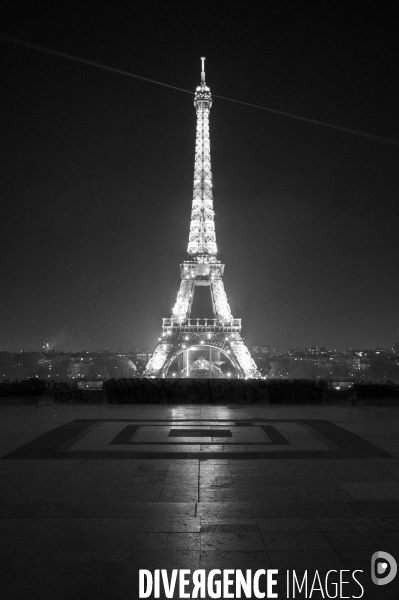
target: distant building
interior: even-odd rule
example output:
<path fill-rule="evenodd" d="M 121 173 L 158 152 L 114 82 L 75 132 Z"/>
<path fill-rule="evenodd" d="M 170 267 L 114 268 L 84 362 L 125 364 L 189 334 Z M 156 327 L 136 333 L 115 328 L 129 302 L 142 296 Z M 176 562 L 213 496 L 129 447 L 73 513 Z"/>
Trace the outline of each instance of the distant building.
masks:
<path fill-rule="evenodd" d="M 347 357 L 345 360 L 346 364 L 354 370 L 357 371 L 365 370 L 368 366 L 368 361 L 367 363 L 364 359 L 363 361 L 360 356 L 355 356 L 351 357 Z"/>
<path fill-rule="evenodd" d="M 136 349 L 135 353 L 135 357 L 138 362 L 142 362 L 146 364 L 151 357 L 152 355 L 152 351 L 148 349 Z"/>
<path fill-rule="evenodd" d="M 252 354 L 258 354 L 265 355 L 276 354 L 277 352 L 277 348 L 272 346 L 273 345 L 253 345 L 252 347 L 251 345 L 251 350 Z"/>

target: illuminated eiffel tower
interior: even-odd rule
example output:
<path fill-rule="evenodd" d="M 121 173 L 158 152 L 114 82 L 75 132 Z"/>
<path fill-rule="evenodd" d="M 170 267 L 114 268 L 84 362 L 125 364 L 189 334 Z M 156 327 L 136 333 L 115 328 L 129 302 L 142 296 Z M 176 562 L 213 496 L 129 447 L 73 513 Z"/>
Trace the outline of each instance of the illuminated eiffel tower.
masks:
<path fill-rule="evenodd" d="M 194 100 L 197 118 L 193 195 L 188 251 L 188 258 L 181 266 L 181 280 L 180 287 L 171 317 L 163 319 L 162 335 L 146 367 L 144 377 L 160 377 L 259 378 L 260 374 L 241 335 L 241 319 L 233 319 L 223 282 L 224 265 L 217 258 L 217 250 L 214 219 L 209 127 L 209 115 L 212 104 L 211 92 L 205 81 L 205 58 L 201 58 L 202 63 L 201 84 L 196 89 Z M 196 286 L 206 286 L 210 289 L 214 318 L 190 318 L 191 309 Z"/>

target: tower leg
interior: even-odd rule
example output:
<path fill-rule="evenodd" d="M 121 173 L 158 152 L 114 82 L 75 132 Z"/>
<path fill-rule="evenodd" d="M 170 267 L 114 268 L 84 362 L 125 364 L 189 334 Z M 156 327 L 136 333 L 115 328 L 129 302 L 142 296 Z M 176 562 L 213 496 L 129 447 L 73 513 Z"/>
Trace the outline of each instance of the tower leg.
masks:
<path fill-rule="evenodd" d="M 160 341 L 157 345 L 151 357 L 148 362 L 144 373 L 144 377 L 160 377 L 163 368 L 165 364 L 173 349 L 173 344 L 164 341 Z"/>
<path fill-rule="evenodd" d="M 181 320 L 186 320 L 190 312 L 193 298 L 194 286 L 194 281 L 190 279 L 182 279 L 180 285 L 179 291 L 177 297 L 172 313 L 172 319 Z"/>
<path fill-rule="evenodd" d="M 254 361 L 245 343 L 240 334 L 234 334 L 234 340 L 231 341 L 230 346 L 232 352 L 245 378 L 260 378 L 260 374 Z"/>

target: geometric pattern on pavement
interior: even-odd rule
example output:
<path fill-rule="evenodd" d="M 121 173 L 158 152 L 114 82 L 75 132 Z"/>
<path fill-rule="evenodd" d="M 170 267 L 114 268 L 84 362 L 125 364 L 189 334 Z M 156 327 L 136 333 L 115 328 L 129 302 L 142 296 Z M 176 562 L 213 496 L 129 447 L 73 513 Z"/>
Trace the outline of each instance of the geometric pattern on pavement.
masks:
<path fill-rule="evenodd" d="M 252 419 L 237 421 L 226 419 L 77 419 L 53 429 L 2 457 L 4 459 L 134 459 L 138 458 L 171 459 L 193 458 L 206 459 L 240 459 L 247 458 L 274 459 L 393 458 L 392 455 L 359 436 L 329 421 L 320 419 Z"/>

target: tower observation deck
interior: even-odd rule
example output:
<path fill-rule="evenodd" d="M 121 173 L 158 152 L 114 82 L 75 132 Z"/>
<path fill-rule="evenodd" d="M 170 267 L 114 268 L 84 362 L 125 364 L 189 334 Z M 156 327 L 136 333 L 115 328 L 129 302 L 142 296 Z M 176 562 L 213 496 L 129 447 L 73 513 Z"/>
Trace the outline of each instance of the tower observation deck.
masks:
<path fill-rule="evenodd" d="M 163 319 L 162 336 L 147 364 L 144 377 L 204 377 L 259 378 L 260 374 L 241 336 L 241 320 L 233 318 L 223 283 L 224 265 L 218 260 L 214 217 L 210 144 L 209 119 L 212 102 L 211 92 L 205 81 L 205 58 L 202 56 L 201 84 L 196 88 L 194 99 L 197 117 L 192 207 L 188 247 L 188 258 L 180 265 L 181 282 L 171 317 Z M 196 286 L 209 286 L 214 316 L 210 318 L 192 319 L 190 315 Z"/>

